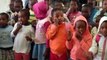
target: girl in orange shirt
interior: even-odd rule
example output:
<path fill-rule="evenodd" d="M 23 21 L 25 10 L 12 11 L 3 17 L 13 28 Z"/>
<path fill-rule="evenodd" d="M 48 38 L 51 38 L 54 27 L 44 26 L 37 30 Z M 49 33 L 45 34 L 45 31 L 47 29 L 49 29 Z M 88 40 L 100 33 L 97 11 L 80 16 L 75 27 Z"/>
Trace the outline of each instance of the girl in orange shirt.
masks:
<path fill-rule="evenodd" d="M 67 30 L 66 25 L 64 21 L 63 13 L 61 9 L 55 8 L 57 9 L 53 9 L 52 12 L 52 21 L 53 23 L 48 27 L 47 31 L 46 36 L 49 40 L 50 54 L 50 60 L 67 60 L 67 53 L 66 42 L 68 37 L 67 34 L 68 36 L 67 32 L 70 31 L 70 26 Z"/>
<path fill-rule="evenodd" d="M 92 41 L 92 37 L 89 31 L 87 20 L 84 18 L 86 17 L 84 17 L 81 15 L 77 17 L 74 22 L 74 27 L 73 25 L 74 29 L 73 35 L 70 41 L 69 39 L 66 43 L 68 49 L 70 49 L 70 58 L 74 60 L 89 60 L 88 56 L 88 54 L 89 56 L 88 51 L 91 45 Z"/>

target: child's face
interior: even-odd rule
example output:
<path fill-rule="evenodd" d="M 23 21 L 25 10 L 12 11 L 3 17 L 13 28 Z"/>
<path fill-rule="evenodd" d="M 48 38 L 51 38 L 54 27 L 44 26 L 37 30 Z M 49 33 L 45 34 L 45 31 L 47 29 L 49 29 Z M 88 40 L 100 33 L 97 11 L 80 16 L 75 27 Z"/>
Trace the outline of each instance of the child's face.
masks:
<path fill-rule="evenodd" d="M 107 10 L 107 0 L 103 1 L 102 7 L 104 7 L 102 8 Z"/>
<path fill-rule="evenodd" d="M 14 2 L 14 8 L 16 12 L 19 12 L 23 7 L 21 3 L 20 1 L 20 3 Z"/>
<path fill-rule="evenodd" d="M 106 38 L 107 34 L 107 22 L 103 22 L 100 27 L 100 31 Z"/>
<path fill-rule="evenodd" d="M 11 0 L 9 6 L 10 9 L 13 13 L 14 11 L 14 0 Z"/>
<path fill-rule="evenodd" d="M 36 1 L 38 0 L 29 0 L 29 8 L 32 9 L 33 5 L 38 2 Z"/>
<path fill-rule="evenodd" d="M 64 19 L 63 14 L 63 12 L 59 10 L 57 12 L 56 10 L 53 14 L 53 18 L 52 16 L 53 20 L 53 22 L 58 22 L 59 24 L 63 22 L 63 17 Z"/>
<path fill-rule="evenodd" d="M 83 34 L 85 32 L 86 28 L 86 23 L 84 21 L 80 20 L 81 21 L 77 21 L 75 27 L 76 32 L 80 34 Z"/>
<path fill-rule="evenodd" d="M 71 1 L 70 4 L 70 8 L 73 10 L 77 10 L 78 7 L 77 2 Z"/>
<path fill-rule="evenodd" d="M 90 9 L 87 7 L 83 7 L 81 11 L 82 11 L 82 15 L 87 18 L 89 17 L 90 13 Z"/>
<path fill-rule="evenodd" d="M 22 23 L 22 24 L 26 24 L 28 21 L 28 19 L 26 15 L 24 14 L 27 14 L 23 12 L 19 12 L 18 15 L 18 21 Z"/>
<path fill-rule="evenodd" d="M 0 26 L 6 26 L 8 24 L 8 20 L 6 16 L 4 15 L 0 15 Z"/>

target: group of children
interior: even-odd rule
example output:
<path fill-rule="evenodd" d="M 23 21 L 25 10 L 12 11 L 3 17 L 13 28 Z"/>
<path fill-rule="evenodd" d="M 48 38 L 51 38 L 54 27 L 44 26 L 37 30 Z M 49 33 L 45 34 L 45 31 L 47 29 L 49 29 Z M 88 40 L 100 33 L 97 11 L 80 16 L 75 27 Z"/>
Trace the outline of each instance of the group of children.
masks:
<path fill-rule="evenodd" d="M 29 11 L 29 9 L 23 9 L 21 0 L 12 0 L 11 3 L 12 4 L 13 4 L 14 9 L 11 7 L 12 5 L 10 5 L 11 9 L 12 10 L 7 13 L 0 13 L 0 56 L 0 60 L 107 60 L 107 56 L 106 58 L 107 52 L 106 44 L 107 42 L 107 16 L 104 15 L 106 15 L 107 7 L 106 9 L 107 1 L 107 0 L 104 0 L 102 4 L 103 8 L 99 11 L 97 11 L 101 13 L 96 17 L 95 16 L 91 17 L 94 14 L 90 12 L 92 12 L 94 8 L 93 9 L 91 5 L 88 5 L 92 2 L 86 3 L 88 4 L 83 5 L 81 11 L 78 11 L 78 4 L 76 0 L 71 0 L 70 4 L 70 8 L 68 9 L 67 13 L 64 13 L 63 6 L 64 5 L 60 2 L 56 2 L 58 3 L 54 5 L 56 6 L 52 8 L 49 3 L 49 0 L 38 2 L 35 0 L 30 0 L 30 11 L 33 11 L 34 15 L 31 15 Z M 34 19 L 35 20 L 30 20 L 31 18 L 32 16 Z M 94 22 L 91 21 L 93 18 Z M 11 19 L 11 21 L 8 20 Z M 34 45 L 31 44 L 34 43 Z"/>

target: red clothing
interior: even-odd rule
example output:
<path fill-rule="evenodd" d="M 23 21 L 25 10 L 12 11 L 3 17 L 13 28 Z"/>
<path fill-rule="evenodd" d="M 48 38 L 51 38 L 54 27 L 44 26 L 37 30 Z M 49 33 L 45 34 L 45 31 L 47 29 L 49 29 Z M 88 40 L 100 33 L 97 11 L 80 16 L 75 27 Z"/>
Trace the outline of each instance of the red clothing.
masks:
<path fill-rule="evenodd" d="M 71 49 L 71 52 L 70 57 L 74 60 L 88 60 L 87 56 L 88 52 L 89 49 L 92 43 L 92 37 L 90 33 L 88 27 L 88 23 L 87 26 L 86 30 L 83 34 L 82 37 L 83 37 L 81 41 L 80 41 L 75 37 L 76 35 L 75 36 L 76 31 L 74 31 L 72 38 L 72 40 L 68 42 L 67 40 L 67 48 Z M 74 22 L 74 28 L 75 26 L 75 25 L 78 20 L 82 20 L 86 22 L 87 23 L 86 19 L 82 16 L 78 16 Z"/>
<path fill-rule="evenodd" d="M 65 53 L 60 56 L 56 56 L 58 55 L 52 53 L 51 51 L 50 53 L 50 60 L 67 60 L 68 58 L 67 59 L 67 54 Z"/>
<path fill-rule="evenodd" d="M 19 53 L 14 52 L 15 58 L 15 60 L 23 60 L 21 59 L 26 60 L 30 60 L 30 54 L 28 53 L 29 54 Z"/>

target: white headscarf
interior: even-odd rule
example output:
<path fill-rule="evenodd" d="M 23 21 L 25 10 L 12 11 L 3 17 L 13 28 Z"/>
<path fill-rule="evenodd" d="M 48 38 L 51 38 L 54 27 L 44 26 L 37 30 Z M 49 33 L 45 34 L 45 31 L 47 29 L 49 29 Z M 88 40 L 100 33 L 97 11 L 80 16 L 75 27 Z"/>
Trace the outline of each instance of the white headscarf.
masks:
<path fill-rule="evenodd" d="M 105 21 L 107 21 L 107 16 L 103 16 L 100 20 L 98 28 L 98 32 L 97 30 L 98 34 L 102 23 Z"/>

